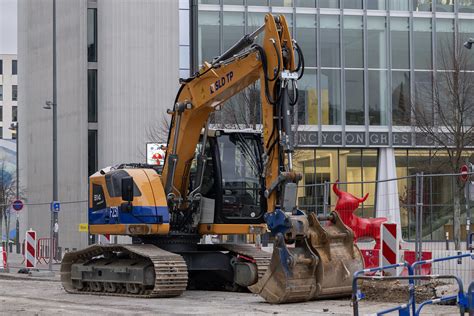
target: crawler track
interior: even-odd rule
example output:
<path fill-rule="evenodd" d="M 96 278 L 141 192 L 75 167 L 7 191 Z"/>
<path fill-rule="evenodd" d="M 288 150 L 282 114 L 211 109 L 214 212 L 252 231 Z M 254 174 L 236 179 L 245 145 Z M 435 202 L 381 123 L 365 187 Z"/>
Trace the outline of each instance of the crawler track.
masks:
<path fill-rule="evenodd" d="M 151 298 L 160 297 L 173 297 L 181 295 L 186 289 L 188 278 L 187 266 L 184 260 L 181 256 L 161 249 L 153 245 L 146 244 L 140 245 L 95 245 L 79 251 L 68 253 L 64 256 L 61 266 L 61 281 L 64 288 L 67 292 L 77 294 L 90 294 L 116 296 Z M 74 287 L 71 277 L 71 268 L 74 263 L 86 262 L 94 258 L 112 252 L 125 253 L 153 263 L 155 275 L 155 283 L 153 289 L 145 289 L 136 294 L 127 292 L 125 284 L 117 284 L 117 292 L 108 292 L 104 290 L 104 286 L 102 286 L 102 291 L 94 291 L 87 285 L 81 290 Z"/>

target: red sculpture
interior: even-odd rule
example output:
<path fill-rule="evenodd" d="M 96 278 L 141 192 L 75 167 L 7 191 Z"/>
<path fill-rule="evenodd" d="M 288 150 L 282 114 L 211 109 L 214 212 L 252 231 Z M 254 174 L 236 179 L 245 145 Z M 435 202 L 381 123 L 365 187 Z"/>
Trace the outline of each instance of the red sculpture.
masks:
<path fill-rule="evenodd" d="M 381 224 L 387 221 L 387 218 L 383 217 L 377 218 L 361 218 L 354 214 L 354 212 L 359 206 L 359 204 L 364 202 L 368 197 L 368 193 L 362 198 L 358 198 L 347 192 L 341 191 L 338 189 L 338 180 L 333 186 L 333 191 L 338 197 L 335 209 L 338 213 L 344 223 L 353 230 L 356 242 L 361 237 L 372 237 L 376 242 L 374 249 L 380 249 L 380 242 Z"/>

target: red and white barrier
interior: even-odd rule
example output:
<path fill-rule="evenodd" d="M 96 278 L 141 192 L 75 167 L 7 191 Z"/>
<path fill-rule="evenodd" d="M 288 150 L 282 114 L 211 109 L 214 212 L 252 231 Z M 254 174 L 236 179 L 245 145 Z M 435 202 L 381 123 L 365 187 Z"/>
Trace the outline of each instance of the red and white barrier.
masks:
<path fill-rule="evenodd" d="M 36 232 L 30 229 L 30 230 L 26 232 L 26 236 L 25 240 L 26 244 L 25 248 L 25 267 L 28 268 L 35 268 L 36 266 L 36 252 L 37 248 L 36 239 Z"/>
<path fill-rule="evenodd" d="M 380 254 L 380 260 L 381 266 L 385 266 L 395 264 L 399 262 L 400 256 L 399 252 L 400 244 L 400 237 L 398 234 L 397 224 L 393 223 L 382 223 L 381 230 L 382 250 Z M 385 270 L 392 275 L 399 275 L 401 271 L 398 269 Z"/>
<path fill-rule="evenodd" d="M 7 254 L 3 246 L 0 246 L 0 270 L 4 270 L 8 268 L 7 263 Z"/>
<path fill-rule="evenodd" d="M 98 244 L 104 245 L 111 244 L 111 238 L 110 234 L 106 234 L 104 235 L 98 235 Z"/>

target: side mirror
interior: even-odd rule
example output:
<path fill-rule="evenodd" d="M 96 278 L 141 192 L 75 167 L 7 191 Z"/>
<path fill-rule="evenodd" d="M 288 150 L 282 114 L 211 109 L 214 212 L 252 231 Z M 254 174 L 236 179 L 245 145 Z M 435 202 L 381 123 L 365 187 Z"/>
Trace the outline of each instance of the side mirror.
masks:
<path fill-rule="evenodd" d="M 133 188 L 134 186 L 133 177 L 129 176 L 121 179 L 122 199 L 123 200 L 128 202 L 132 202 L 133 200 Z"/>

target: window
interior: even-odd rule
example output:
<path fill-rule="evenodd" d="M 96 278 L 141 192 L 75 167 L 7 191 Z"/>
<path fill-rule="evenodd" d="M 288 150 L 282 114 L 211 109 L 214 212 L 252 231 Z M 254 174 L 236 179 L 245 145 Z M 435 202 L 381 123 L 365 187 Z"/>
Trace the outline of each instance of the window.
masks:
<path fill-rule="evenodd" d="M 295 0 L 295 3 L 296 7 L 316 7 L 316 0 Z"/>
<path fill-rule="evenodd" d="M 292 7 L 293 5 L 293 0 L 271 0 L 271 5 L 274 6 L 279 6 Z"/>
<path fill-rule="evenodd" d="M 252 6 L 267 6 L 268 4 L 268 0 L 247 0 L 247 5 Z"/>
<path fill-rule="evenodd" d="M 297 14 L 296 19 L 296 39 L 304 54 L 305 66 L 311 67 L 315 67 L 317 65 L 316 42 L 316 32 L 316 15 Z"/>
<path fill-rule="evenodd" d="M 386 17 L 375 17 L 369 16 L 367 19 L 367 46 L 368 48 L 367 55 L 368 68 L 387 68 L 387 56 L 386 25 Z"/>
<path fill-rule="evenodd" d="M 3 121 L 3 106 L 0 106 L 0 121 Z"/>
<path fill-rule="evenodd" d="M 318 109 L 317 84 L 316 70 L 312 69 L 306 69 L 304 75 L 300 81 L 298 81 L 298 86 L 299 94 L 297 106 L 295 110 L 298 114 L 298 124 L 318 124 Z M 327 116 L 327 111 L 325 113 Z"/>
<path fill-rule="evenodd" d="M 413 33 L 414 41 L 413 39 L 414 69 L 432 69 L 432 32 L 431 19 L 415 18 L 413 24 Z"/>
<path fill-rule="evenodd" d="M 0 139 L 3 139 L 3 127 L 0 127 Z"/>
<path fill-rule="evenodd" d="M 322 124 L 327 125 L 339 125 L 341 122 L 341 103 L 340 70 L 338 69 L 322 69 L 321 74 L 321 99 L 322 108 L 321 106 L 322 116 Z"/>
<path fill-rule="evenodd" d="M 0 85 L 0 101 L 3 101 L 3 87 L 4 86 Z"/>
<path fill-rule="evenodd" d="M 211 62 L 213 58 L 219 55 L 220 53 L 219 41 L 220 37 L 220 29 L 219 25 L 220 23 L 219 12 L 212 12 L 200 11 L 198 21 L 199 21 L 198 36 L 200 40 L 198 50 L 198 63 L 201 64 L 205 61 Z"/>
<path fill-rule="evenodd" d="M 409 62 L 409 18 L 396 18 L 391 18 L 391 30 L 392 64 L 392 69 L 410 69 Z"/>
<path fill-rule="evenodd" d="M 12 60 L 12 75 L 17 75 L 17 60 Z"/>
<path fill-rule="evenodd" d="M 436 0 L 436 8 L 437 12 L 453 12 L 454 8 L 454 0 Z M 459 7 L 459 11 L 462 12 L 466 12 L 468 11 L 463 11 L 463 4 L 459 3 L 458 5 Z M 467 1 L 459 1 L 466 3 Z M 470 2 L 472 3 L 472 1 L 468 1 Z"/>
<path fill-rule="evenodd" d="M 98 111 L 97 108 L 98 103 L 97 82 L 97 70 L 93 70 L 92 69 L 88 70 L 88 122 L 97 122 Z"/>
<path fill-rule="evenodd" d="M 409 0 L 389 0 L 389 2 L 390 10 L 401 11 L 408 11 L 409 9 Z"/>
<path fill-rule="evenodd" d="M 223 4 L 226 5 L 242 5 L 244 4 L 244 0 L 223 0 Z"/>
<path fill-rule="evenodd" d="M 368 0 L 366 4 L 368 10 L 383 10 L 386 8 L 385 5 L 385 0 Z"/>
<path fill-rule="evenodd" d="M 17 106 L 12 106 L 12 120 L 13 122 L 17 122 L 18 120 Z"/>
<path fill-rule="evenodd" d="M 321 39 L 320 38 L 321 45 L 321 66 L 326 67 L 340 67 L 340 42 L 339 31 L 340 25 L 339 20 L 339 16 L 327 16 L 323 15 L 320 17 Z"/>
<path fill-rule="evenodd" d="M 16 85 L 12 85 L 12 101 L 17 101 L 18 95 L 18 86 Z"/>
<path fill-rule="evenodd" d="M 98 149 L 97 142 L 97 130 L 89 130 L 88 133 L 88 169 L 89 175 L 91 175 L 97 171 L 98 167 L 97 159 L 98 155 L 97 153 Z"/>
<path fill-rule="evenodd" d="M 247 16 L 247 33 L 250 33 L 256 30 L 264 23 L 265 13 L 261 13 L 249 12 Z M 255 42 L 256 44 L 263 45 L 263 36 L 261 35 L 259 36 L 258 36 Z"/>
<path fill-rule="evenodd" d="M 467 41 L 474 33 L 474 20 L 470 19 L 467 20 L 461 19 L 458 21 L 459 39 L 459 43 L 463 43 Z M 466 60 L 466 69 L 470 70 L 474 70 L 474 54 L 470 53 L 465 54 Z M 464 49 L 463 47 L 460 48 Z"/>
<path fill-rule="evenodd" d="M 392 71 L 392 119 L 394 125 L 409 125 L 410 121 L 410 71 Z"/>
<path fill-rule="evenodd" d="M 356 16 L 344 16 L 344 51 L 345 67 L 350 68 L 364 68 L 363 59 L 364 48 L 363 37 L 363 22 L 362 17 Z"/>
<path fill-rule="evenodd" d="M 345 70 L 345 91 L 346 113 L 346 125 L 364 125 L 364 79 L 363 70 Z"/>
<path fill-rule="evenodd" d="M 368 92 L 369 114 L 369 125 L 387 125 L 388 98 L 387 100 L 388 91 L 387 70 L 368 70 Z"/>
<path fill-rule="evenodd" d="M 321 8 L 338 8 L 340 7 L 339 0 L 319 0 L 319 4 Z"/>
<path fill-rule="evenodd" d="M 459 1 L 458 0 L 459 12 L 466 12 L 473 13 L 474 11 L 474 1 Z M 453 2 L 453 0 L 452 0 L 448 2 Z"/>
<path fill-rule="evenodd" d="M 415 117 L 417 117 L 428 124 L 433 124 L 433 89 L 432 72 L 420 71 L 416 71 L 414 75 L 414 99 Z"/>
<path fill-rule="evenodd" d="M 0 60 L 0 75 L 4 74 L 3 73 L 3 60 Z"/>
<path fill-rule="evenodd" d="M 93 8 L 92 9 L 88 9 L 87 18 L 87 37 L 88 57 L 88 62 L 97 62 L 97 9 Z"/>
<path fill-rule="evenodd" d="M 413 11 L 431 11 L 432 9 L 432 0 L 414 0 L 413 3 Z"/>
<path fill-rule="evenodd" d="M 437 69 L 444 70 L 452 69 L 453 65 L 452 66 L 453 59 L 449 57 L 453 55 L 454 49 L 454 21 L 451 19 L 437 19 L 436 22 L 436 57 Z"/>
<path fill-rule="evenodd" d="M 223 53 L 228 49 L 240 39 L 244 36 L 244 13 L 240 12 L 223 12 Z M 263 19 L 261 23 L 263 24 Z"/>
<path fill-rule="evenodd" d="M 218 0 L 199 0 L 199 3 L 202 4 L 218 4 L 221 2 Z"/>
<path fill-rule="evenodd" d="M 362 9 L 362 0 L 344 0 L 344 8 L 347 9 Z"/>

